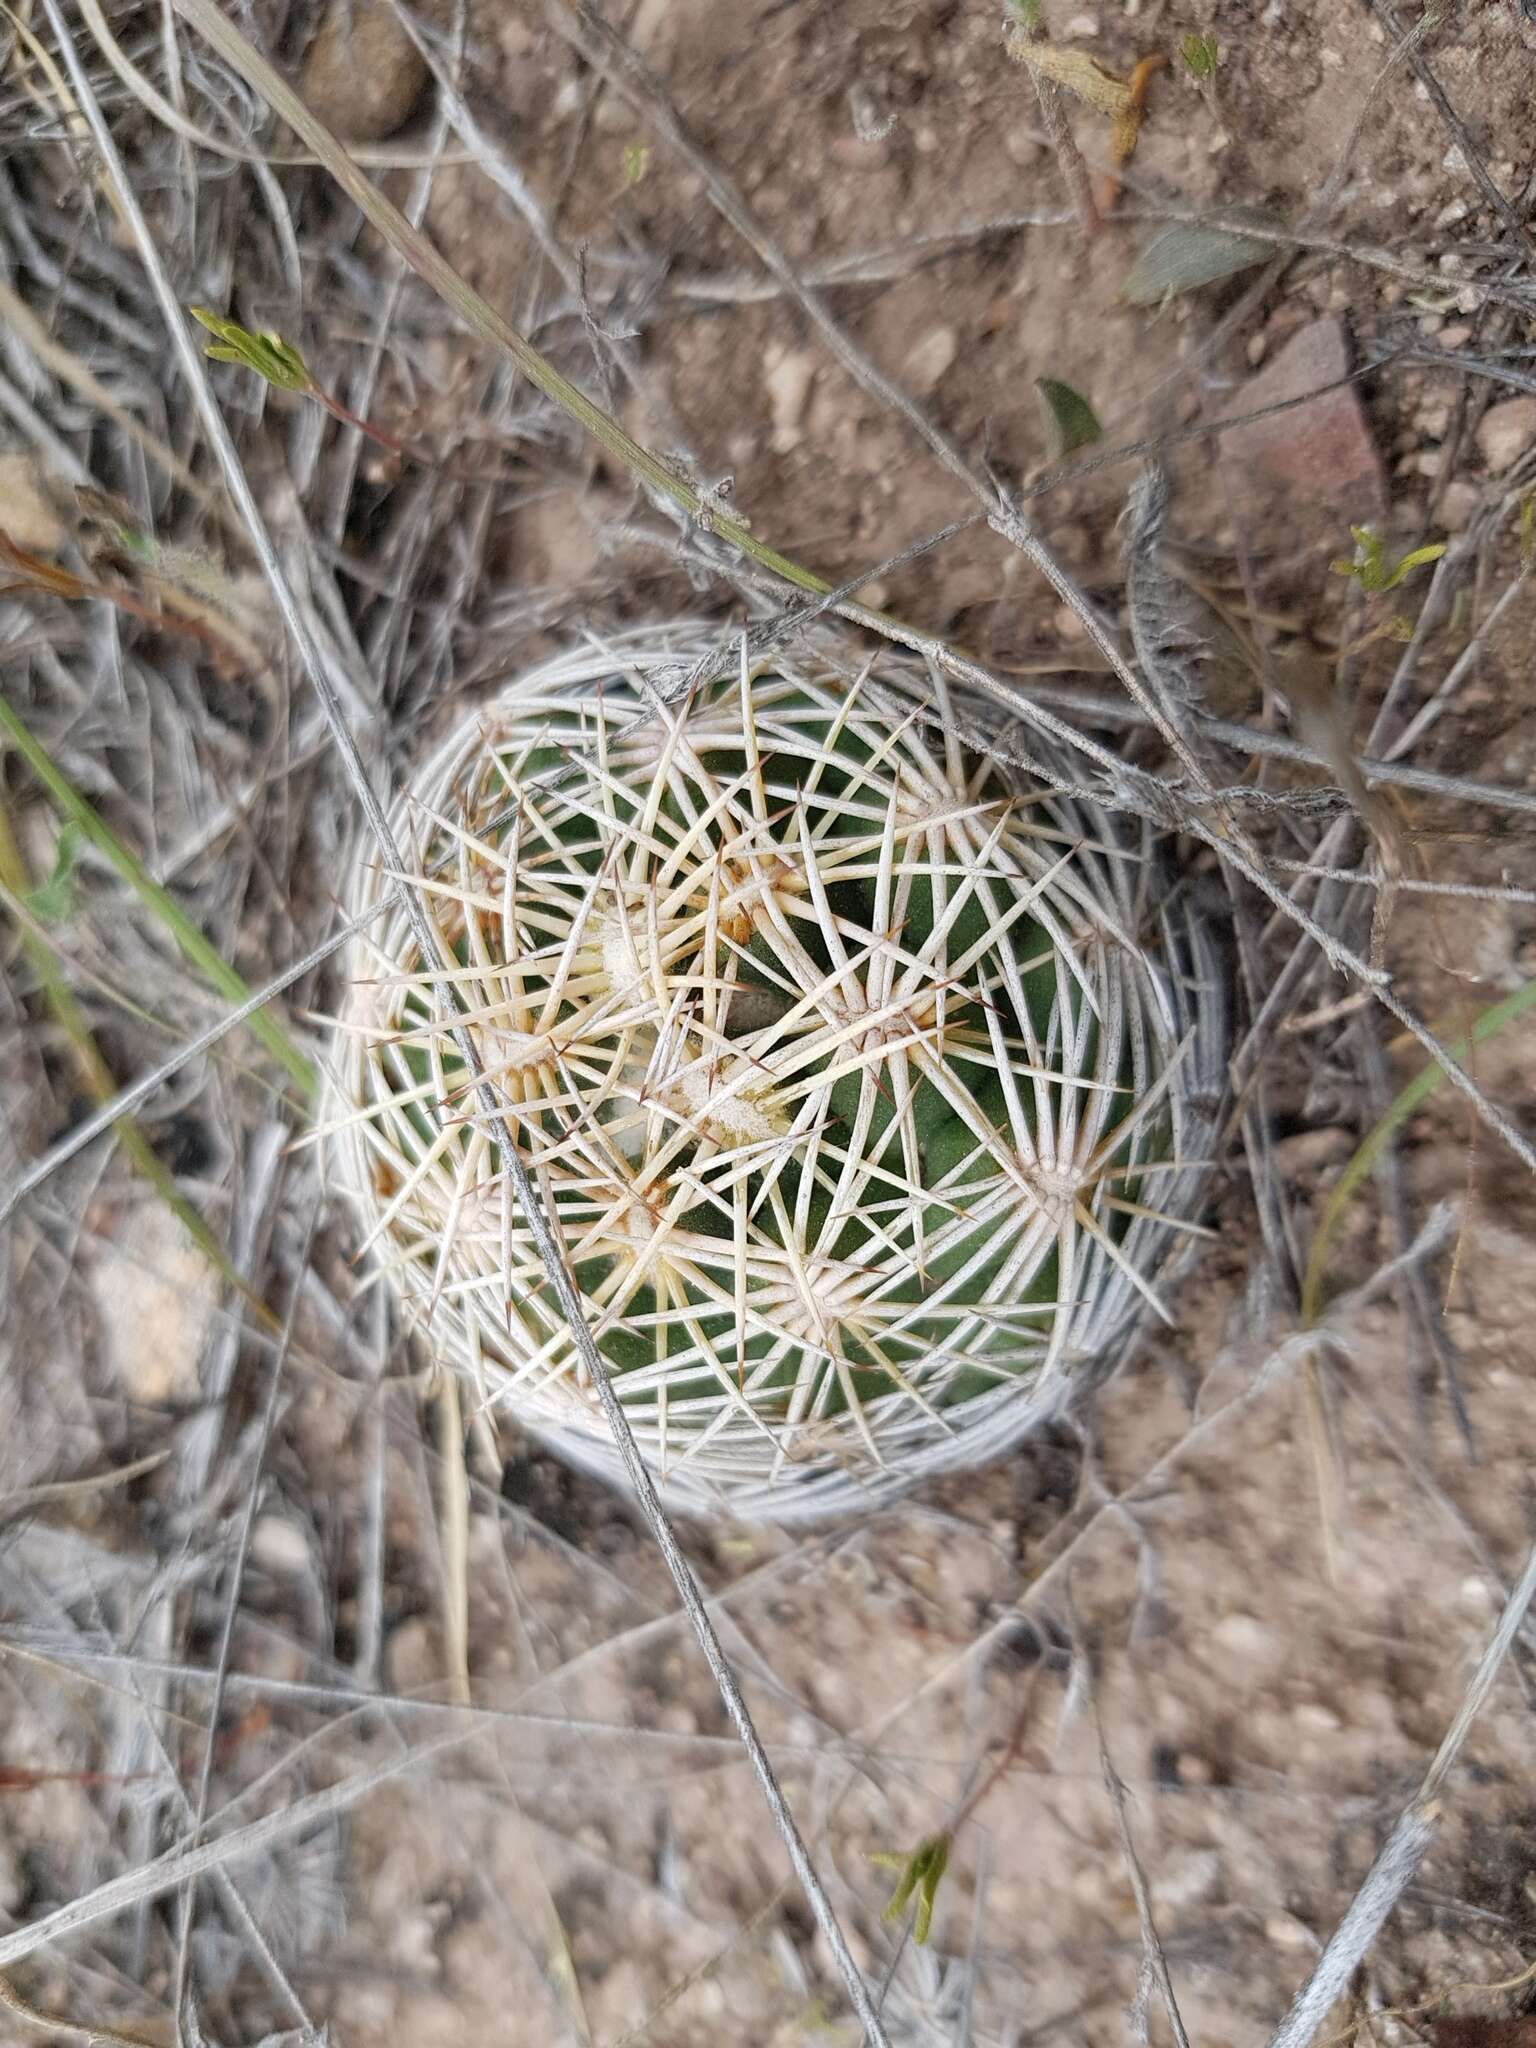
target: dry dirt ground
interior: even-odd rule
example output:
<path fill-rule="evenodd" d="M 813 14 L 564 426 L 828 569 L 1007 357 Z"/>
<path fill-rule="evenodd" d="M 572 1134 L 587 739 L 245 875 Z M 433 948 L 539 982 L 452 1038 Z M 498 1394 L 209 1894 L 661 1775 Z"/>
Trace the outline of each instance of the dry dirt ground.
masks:
<path fill-rule="evenodd" d="M 461 101 L 357 0 L 358 17 L 259 6 L 252 30 L 337 125 L 450 159 L 378 174 L 467 277 L 667 457 L 784 550 L 972 652 L 1147 761 L 1073 612 L 980 520 L 899 569 L 874 568 L 976 503 L 847 368 L 710 199 L 725 178 L 858 345 L 981 469 L 1026 487 L 1056 460 L 1035 380 L 1063 378 L 1092 402 L 1109 444 L 1171 434 L 1169 553 L 1211 602 L 1205 710 L 1321 750 L 1324 768 L 1223 754 L 1224 773 L 1261 791 L 1343 786 L 1372 726 L 1415 767 L 1508 794 L 1395 787 L 1331 856 L 1490 895 L 1395 894 L 1380 937 L 1403 997 L 1449 1040 L 1536 970 L 1536 746 L 1518 492 L 1536 469 L 1530 129 L 1536 26 L 1509 0 L 1402 18 L 1383 0 L 1223 0 L 1209 18 L 1152 0 L 1047 2 L 1043 29 L 1116 73 L 1165 54 L 1113 214 L 1090 236 L 1072 214 L 1032 87 L 986 0 L 639 1 L 611 11 L 685 130 L 673 134 L 590 63 L 596 29 L 518 0 L 430 12 L 432 48 Z M 402 1341 L 252 1049 L 185 1074 L 143 1112 L 156 1148 L 291 1324 L 281 1351 L 251 1323 L 118 1153 L 95 1148 L 12 1217 L 0 1440 L 0 1944 L 113 1881 L 122 1889 L 7 1973 L 33 2011 L 169 2044 L 184 1969 L 208 2041 L 371 2048 L 852 2046 L 860 2035 L 645 1529 L 628 1505 L 507 1428 L 458 1436 L 424 1359 Z M 789 1798 L 898 2043 L 1171 2040 L 1143 1937 L 1148 1903 L 1195 2048 L 1262 2042 L 1279 2021 L 1452 1723 L 1532 1539 L 1536 1186 L 1451 1088 L 1415 1114 L 1339 1229 L 1323 1328 L 1301 1338 L 1296 1288 L 1327 1192 L 1423 1053 L 1314 959 L 1244 1086 L 1212 1179 L 1209 1238 L 1115 1378 L 1070 1421 L 993 1468 L 809 1536 L 690 1524 L 682 1532 Z M 744 604 L 617 469 L 470 345 L 311 169 L 278 169 L 286 216 L 247 171 L 176 151 L 98 55 L 89 70 L 175 263 L 177 287 L 302 338 L 321 378 L 400 439 L 514 484 L 464 488 L 219 373 L 260 493 L 366 714 L 370 761 L 399 767 L 500 677 L 588 627 Z M 9 608 L 6 692 L 254 984 L 326 936 L 352 828 L 294 670 L 228 675 L 116 618 L 135 660 L 36 591 Z M 1518 1641 L 1441 1791 L 1434 1843 L 1319 2038 L 1515 2045 L 1536 2030 L 1536 1657 Z M 124 232 L 70 191 L 67 122 L 10 45 L 11 289 L 86 362 L 128 360 L 123 401 L 208 475 Z M 93 398 L 14 333 L 6 351 L 8 535 L 78 568 L 83 472 L 211 546 L 211 531 L 113 440 Z M 60 944 L 118 1083 L 214 1014 L 137 899 L 87 859 Z M 13 925 L 1 1041 L 7 1181 L 88 1106 Z M 1158 305 L 1126 304 L 1126 273 L 1168 213 L 1242 204 L 1289 230 L 1267 261 Z M 1084 466 L 1031 504 L 1045 540 L 1113 621 L 1124 590 L 1119 521 L 1136 465 Z M 169 10 L 107 8 L 132 61 L 202 121 L 242 103 Z M 1445 538 L 1462 566 L 1406 651 L 1389 615 L 1419 619 L 1430 571 L 1376 597 L 1331 570 L 1363 518 L 1401 551 Z M 881 1917 L 899 1857 L 961 1815 L 927 1945 Z M 1536 1139 L 1536 1022 L 1475 1048 L 1476 1083 Z M 1289 958 L 1287 928 L 1259 903 L 1233 985 L 1241 1031 Z M 185 1885 L 131 1879 L 191 1837 L 197 1809 L 252 1838 Z M 56 842 L 36 780 L 7 754 L 3 796 L 38 875 Z M 1369 374 L 1244 437 L 1191 431 L 1361 369 Z M 338 990 L 322 973 L 300 985 L 289 1019 L 316 1046 Z M 1110 124 L 1064 101 L 1095 184 L 1110 166 Z M 1180 39 L 1214 29 L 1221 61 L 1204 89 L 1187 74 Z M 1307 899 L 1364 950 L 1360 891 Z M 467 1636 L 456 1628 L 454 1520 L 467 1527 Z M 1275 855 L 1314 856 L 1302 812 L 1276 826 Z M 1188 851 L 1197 886 L 1222 905 L 1210 852 Z M 0 2041 L 51 2036 L 0 2005 Z"/>

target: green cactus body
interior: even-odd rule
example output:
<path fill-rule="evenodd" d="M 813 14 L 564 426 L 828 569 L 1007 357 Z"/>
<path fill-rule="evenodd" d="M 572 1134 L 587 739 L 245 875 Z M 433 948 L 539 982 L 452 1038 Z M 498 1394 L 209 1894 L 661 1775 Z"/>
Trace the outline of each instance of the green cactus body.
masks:
<path fill-rule="evenodd" d="M 772 1513 L 814 1484 L 822 1494 L 892 1476 L 1063 1373 L 1092 1341 L 1094 1294 L 1142 1285 L 1126 1246 L 1176 1161 L 1175 1047 L 1136 947 L 1104 892 L 1093 854 L 1051 803 L 865 687 L 786 665 L 710 683 L 663 707 L 611 668 L 600 689 L 572 689 L 565 669 L 523 683 L 448 745 L 406 820 L 477 1052 L 561 1238 L 642 1453 L 680 1497 Z M 488 1397 L 593 1463 L 612 1463 L 602 1419 L 523 1221 L 510 1207 L 499 1155 L 402 917 L 395 913 L 356 958 L 353 996 L 338 1033 L 336 1130 L 346 1175 L 380 1251 L 434 1350 L 476 1375 Z"/>

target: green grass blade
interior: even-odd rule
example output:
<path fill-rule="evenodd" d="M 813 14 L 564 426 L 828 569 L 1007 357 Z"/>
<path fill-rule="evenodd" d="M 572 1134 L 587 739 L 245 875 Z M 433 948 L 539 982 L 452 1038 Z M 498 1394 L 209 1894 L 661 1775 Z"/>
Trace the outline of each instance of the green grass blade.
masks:
<path fill-rule="evenodd" d="M 1345 1211 L 1398 1128 L 1427 1101 L 1446 1077 L 1443 1068 L 1433 1062 L 1420 1071 L 1398 1095 L 1352 1156 L 1326 1202 L 1313 1239 L 1302 1288 L 1301 1316 L 1304 1327 L 1315 1327 L 1320 1318 L 1330 1250 Z M 1532 980 L 1480 1014 L 1467 1033 L 1448 1047 L 1451 1057 L 1461 1064 L 1473 1047 L 1491 1039 L 1536 1002 L 1536 980 Z"/>
<path fill-rule="evenodd" d="M 226 962 L 168 891 L 154 881 L 138 858 L 63 773 L 11 705 L 0 696 L 0 727 L 11 739 L 63 814 L 109 862 L 146 905 L 162 922 L 190 962 L 217 991 L 238 1005 L 253 993 L 242 977 Z M 251 1031 L 284 1068 L 310 1103 L 317 1097 L 317 1078 L 314 1069 L 276 1019 L 264 1011 L 250 1017 Z"/>
<path fill-rule="evenodd" d="M 234 1266 L 223 1244 L 193 1203 L 182 1192 L 135 1119 L 123 1115 L 112 1127 L 132 1165 L 180 1222 L 194 1244 L 223 1280 L 243 1295 L 263 1321 L 275 1329 L 277 1321 Z M 115 1079 L 105 1062 L 84 1015 L 60 969 L 56 949 L 36 920 L 17 918 L 19 937 L 52 1013 L 70 1043 L 85 1086 L 95 1102 L 106 1102 L 116 1091 Z M 6 811 L 0 803 L 0 882 L 13 900 L 25 898 L 30 881 Z"/>

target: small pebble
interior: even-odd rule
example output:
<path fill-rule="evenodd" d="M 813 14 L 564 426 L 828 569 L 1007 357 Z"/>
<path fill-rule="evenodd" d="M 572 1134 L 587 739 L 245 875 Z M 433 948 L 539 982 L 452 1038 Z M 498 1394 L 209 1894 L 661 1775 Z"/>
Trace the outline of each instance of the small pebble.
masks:
<path fill-rule="evenodd" d="M 1221 1857 L 1216 1849 L 1207 1849 L 1195 1852 L 1157 1871 L 1152 1880 L 1155 1899 L 1167 1910 L 1181 1911 L 1213 1896 L 1218 1887 L 1221 1873 Z"/>
<path fill-rule="evenodd" d="M 41 465 L 31 455 L 18 452 L 0 453 L 0 503 L 4 503 L 6 530 L 18 546 L 30 551 L 48 553 L 62 547 L 68 536 L 50 500 Z"/>
<path fill-rule="evenodd" d="M 1309 1732 L 1321 1735 L 1337 1734 L 1343 1727 L 1342 1719 L 1330 1709 L 1316 1702 L 1307 1702 L 1295 1707 L 1293 1718 L 1299 1727 Z"/>
<path fill-rule="evenodd" d="M 411 117 L 429 76 L 426 62 L 386 0 L 333 0 L 308 48 L 300 75 L 299 92 L 318 117 L 345 140 L 370 141 L 389 137 Z"/>
<path fill-rule="evenodd" d="M 1318 1945 L 1311 1931 L 1296 1916 L 1278 1912 L 1266 1918 L 1263 1930 L 1267 1940 L 1275 1947 L 1291 1951 L 1315 1950 Z"/>
<path fill-rule="evenodd" d="M 1211 1639 L 1224 1653 L 1247 1658 L 1258 1658 L 1271 1649 L 1273 1641 L 1272 1632 L 1254 1616 L 1240 1612 L 1232 1612 L 1222 1617 L 1211 1632 Z"/>
<path fill-rule="evenodd" d="M 1299 1175 L 1342 1160 L 1353 1148 L 1356 1141 L 1351 1133 L 1341 1127 L 1325 1126 L 1295 1133 L 1277 1142 L 1273 1149 L 1274 1164 L 1286 1176 Z"/>
<path fill-rule="evenodd" d="M 772 445 L 776 452 L 785 453 L 797 446 L 802 438 L 801 423 L 817 367 L 814 355 L 807 351 L 788 351 L 768 364 L 764 378 L 773 420 Z"/>
<path fill-rule="evenodd" d="M 1485 413 L 1476 430 L 1476 444 L 1485 464 L 1492 474 L 1499 475 L 1513 466 L 1536 441 L 1536 396 L 1527 395 L 1505 400 L 1493 406 Z"/>
<path fill-rule="evenodd" d="M 1450 396 L 1443 394 L 1437 394 L 1422 402 L 1416 410 L 1415 417 L 1418 427 L 1423 434 L 1437 440 L 1443 437 L 1449 425 L 1452 408 Z"/>
<path fill-rule="evenodd" d="M 1042 139 L 1027 125 L 1020 124 L 1009 129 L 1003 140 L 1004 153 L 1016 168 L 1030 168 L 1040 162 L 1045 154 L 1046 146 Z"/>
<path fill-rule="evenodd" d="M 1235 511 L 1248 521 L 1342 518 L 1365 523 L 1378 517 L 1386 495 L 1381 460 L 1355 386 L 1344 381 L 1351 363 L 1344 321 L 1330 317 L 1307 322 L 1285 340 L 1273 357 L 1249 377 L 1230 405 L 1235 414 L 1289 402 L 1288 411 L 1235 423 L 1221 438 Z"/>
<path fill-rule="evenodd" d="M 829 146 L 829 153 L 841 167 L 855 171 L 870 171 L 882 168 L 890 161 L 890 146 L 883 138 L 865 138 L 853 134 L 835 136 Z"/>
<path fill-rule="evenodd" d="M 929 331 L 910 351 L 903 366 L 902 381 L 914 395 L 926 395 L 934 389 L 953 364 L 958 353 L 958 338 L 953 328 L 941 326 Z"/>
<path fill-rule="evenodd" d="M 251 1532 L 250 1553 L 253 1562 L 274 1573 L 297 1574 L 305 1570 L 310 1561 L 309 1546 L 302 1529 L 290 1518 L 276 1514 L 263 1514 L 256 1519 Z"/>
<path fill-rule="evenodd" d="M 400 1622 L 390 1633 L 385 1643 L 385 1671 L 390 1688 L 399 1693 L 418 1691 L 440 1680 L 444 1675 L 430 1628 L 423 1618 L 413 1617 Z"/>
<path fill-rule="evenodd" d="M 1462 478 L 1449 483 L 1440 498 L 1439 522 L 1449 533 L 1460 533 L 1466 531 L 1477 509 L 1481 495 L 1476 486 Z"/>

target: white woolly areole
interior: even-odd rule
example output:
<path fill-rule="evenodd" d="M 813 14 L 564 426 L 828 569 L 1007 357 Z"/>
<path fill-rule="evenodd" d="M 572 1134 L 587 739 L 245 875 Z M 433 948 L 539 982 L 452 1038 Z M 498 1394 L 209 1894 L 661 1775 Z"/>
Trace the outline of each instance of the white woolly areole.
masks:
<path fill-rule="evenodd" d="M 925 1472 L 979 1462 L 1024 1434 L 1148 1312 L 1198 1194 L 1222 1050 L 1217 980 L 1198 928 L 1179 914 L 1149 836 L 960 747 L 942 702 L 923 715 L 813 653 L 677 691 L 673 681 L 713 645 L 695 629 L 669 629 L 537 669 L 462 726 L 420 770 L 395 819 L 486 1072 L 575 1270 L 591 1326 L 642 1451 L 674 1505 L 778 1518 L 835 1512 L 881 1498 Z M 325 1133 L 374 1255 L 429 1350 L 568 1457 L 618 1478 L 619 1464 L 479 1107 L 402 910 L 391 902 L 351 947 L 349 1000 L 335 1032 Z M 352 912 L 381 904 L 392 880 L 364 859 L 353 874 Z"/>

